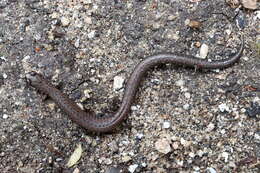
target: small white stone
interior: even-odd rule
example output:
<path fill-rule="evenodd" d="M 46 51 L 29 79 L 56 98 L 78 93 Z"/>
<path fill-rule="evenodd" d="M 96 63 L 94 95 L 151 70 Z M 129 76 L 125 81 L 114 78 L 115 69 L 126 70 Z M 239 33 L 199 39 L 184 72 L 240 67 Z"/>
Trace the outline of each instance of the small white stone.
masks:
<path fill-rule="evenodd" d="M 85 23 L 90 24 L 92 24 L 92 20 L 91 17 L 86 17 L 85 19 Z"/>
<path fill-rule="evenodd" d="M 8 117 L 8 115 L 7 114 L 3 114 L 3 119 L 7 119 Z"/>
<path fill-rule="evenodd" d="M 179 147 L 179 142 L 173 142 L 172 146 L 174 150 L 177 150 Z"/>
<path fill-rule="evenodd" d="M 212 123 L 208 124 L 206 131 L 208 132 L 212 131 L 215 127 L 216 126 Z"/>
<path fill-rule="evenodd" d="M 146 167 L 148 165 L 144 162 L 142 163 L 141 164 L 142 167 Z"/>
<path fill-rule="evenodd" d="M 185 163 L 181 160 L 176 160 L 177 165 L 182 166 L 183 166 L 183 163 Z"/>
<path fill-rule="evenodd" d="M 202 44 L 200 50 L 200 52 L 199 57 L 203 59 L 205 59 L 207 57 L 209 48 L 206 44 Z"/>
<path fill-rule="evenodd" d="M 62 161 L 64 159 L 60 158 L 56 158 L 55 160 L 58 162 Z"/>
<path fill-rule="evenodd" d="M 260 134 L 255 133 L 254 137 L 256 140 L 260 140 Z"/>
<path fill-rule="evenodd" d="M 114 91 L 121 89 L 123 87 L 124 79 L 122 76 L 115 76 L 114 79 L 113 87 Z"/>
<path fill-rule="evenodd" d="M 185 25 L 188 26 L 190 22 L 190 19 L 186 19 L 184 22 Z"/>
<path fill-rule="evenodd" d="M 26 61 L 30 59 L 30 56 L 28 55 L 24 57 L 23 60 L 23 61 L 27 62 Z"/>
<path fill-rule="evenodd" d="M 183 138 L 181 138 L 180 141 L 181 145 L 184 145 L 182 146 L 187 147 L 191 145 L 191 142 L 186 140 Z"/>
<path fill-rule="evenodd" d="M 184 110 L 188 110 L 190 106 L 188 103 L 186 104 L 184 104 L 183 107 Z"/>
<path fill-rule="evenodd" d="M 211 167 L 206 169 L 211 173 L 217 173 L 215 169 Z"/>
<path fill-rule="evenodd" d="M 140 106 L 131 106 L 131 111 L 137 111 L 138 110 Z"/>
<path fill-rule="evenodd" d="M 260 98 L 258 97 L 254 97 L 253 100 L 253 102 L 260 102 Z"/>
<path fill-rule="evenodd" d="M 243 60 L 248 61 L 249 60 L 248 56 L 243 56 Z"/>
<path fill-rule="evenodd" d="M 181 79 L 179 80 L 178 80 L 175 82 L 177 86 L 182 87 L 184 86 L 185 82 L 185 81 Z"/>
<path fill-rule="evenodd" d="M 56 19 L 60 16 L 59 15 L 57 12 L 52 13 L 50 16 L 52 17 L 50 18 Z"/>
<path fill-rule="evenodd" d="M 224 103 L 223 103 L 218 106 L 218 107 L 221 112 L 226 112 L 224 111 L 229 112 L 230 112 L 230 108 Z"/>
<path fill-rule="evenodd" d="M 127 155 L 126 155 L 122 157 L 122 161 L 125 162 L 127 162 L 133 159 L 129 156 Z"/>
<path fill-rule="evenodd" d="M 6 58 L 3 56 L 1 56 L 0 59 L 2 59 L 2 60 L 6 61 Z"/>
<path fill-rule="evenodd" d="M 3 78 L 6 79 L 7 78 L 7 74 L 5 73 L 3 73 Z"/>
<path fill-rule="evenodd" d="M 187 99 L 190 99 L 191 98 L 191 94 L 187 92 L 185 92 L 184 95 Z"/>
<path fill-rule="evenodd" d="M 67 18 L 63 16 L 62 18 L 61 16 L 61 22 L 62 26 L 67 26 L 71 23 L 70 22 L 69 18 Z"/>
<path fill-rule="evenodd" d="M 75 47 L 78 48 L 80 44 L 80 39 L 77 39 L 74 44 Z"/>
<path fill-rule="evenodd" d="M 128 171 L 132 173 L 134 173 L 136 169 L 138 166 L 137 164 L 132 164 L 134 165 L 130 165 L 128 168 Z"/>
<path fill-rule="evenodd" d="M 86 0 L 82 2 L 85 4 L 92 4 L 92 0 Z"/>
<path fill-rule="evenodd" d="M 200 149 L 197 153 L 198 156 L 201 157 L 203 156 L 204 152 L 201 150 Z"/>
<path fill-rule="evenodd" d="M 80 173 L 80 172 L 79 168 L 75 168 L 73 172 L 71 173 Z"/>
<path fill-rule="evenodd" d="M 245 113 L 246 111 L 245 107 L 244 109 L 243 107 L 241 110 L 242 113 Z"/>
<path fill-rule="evenodd" d="M 191 152 L 190 154 L 189 152 L 189 156 L 192 158 L 196 157 L 195 156 L 195 154 Z"/>
<path fill-rule="evenodd" d="M 170 128 L 171 123 L 167 121 L 166 121 L 164 122 L 163 123 L 163 128 L 166 129 Z"/>
<path fill-rule="evenodd" d="M 88 38 L 92 39 L 93 37 L 94 39 L 95 33 L 94 29 L 92 32 L 91 30 L 91 32 L 87 34 Z"/>
<path fill-rule="evenodd" d="M 229 29 L 228 29 L 224 31 L 227 33 L 225 34 L 230 35 L 232 31 Z"/>
<path fill-rule="evenodd" d="M 139 139 L 142 139 L 144 136 L 144 134 L 140 133 L 139 133 L 135 136 Z"/>
<path fill-rule="evenodd" d="M 123 145 L 127 146 L 130 142 L 127 140 L 123 140 L 122 143 Z"/>
<path fill-rule="evenodd" d="M 163 138 L 161 139 L 160 139 L 155 142 L 155 146 L 156 150 L 162 153 L 166 154 L 170 152 L 171 151 L 171 147 L 169 141 L 167 139 Z"/>
<path fill-rule="evenodd" d="M 200 168 L 197 166 L 194 167 L 195 172 L 193 173 L 197 172 L 195 173 L 199 173 Z"/>
<path fill-rule="evenodd" d="M 108 158 L 105 158 L 104 161 L 105 164 L 108 165 L 112 164 L 112 160 Z"/>
<path fill-rule="evenodd" d="M 228 162 L 229 153 L 225 152 L 223 152 L 222 154 L 222 158 L 223 157 L 225 162 Z"/>

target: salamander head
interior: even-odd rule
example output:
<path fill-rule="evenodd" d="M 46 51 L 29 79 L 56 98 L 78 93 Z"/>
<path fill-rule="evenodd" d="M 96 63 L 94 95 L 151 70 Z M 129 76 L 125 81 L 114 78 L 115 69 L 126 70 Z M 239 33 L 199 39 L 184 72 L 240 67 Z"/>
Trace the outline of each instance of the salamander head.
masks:
<path fill-rule="evenodd" d="M 40 74 L 34 71 L 32 71 L 26 74 L 26 80 L 28 83 L 30 85 L 34 87 L 41 86 L 44 80 L 44 77 Z"/>

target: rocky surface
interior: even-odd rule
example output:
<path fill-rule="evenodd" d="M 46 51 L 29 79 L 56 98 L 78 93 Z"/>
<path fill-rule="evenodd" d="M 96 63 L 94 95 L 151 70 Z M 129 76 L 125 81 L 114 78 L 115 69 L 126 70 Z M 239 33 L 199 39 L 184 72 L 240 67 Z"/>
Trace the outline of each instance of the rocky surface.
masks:
<path fill-rule="evenodd" d="M 260 101 L 260 41 L 259 32 L 260 10 L 246 10 L 241 6 L 232 7 L 223 1 L 204 1 L 196 0 L 185 1 L 153 0 L 149 1 L 89 0 L 62 0 L 58 1 L 38 0 L 1 0 L 0 5 L 0 150 L 0 172 L 88 172 L 92 173 L 101 172 L 172 172 L 258 172 L 260 168 L 260 131 L 259 127 Z M 128 119 L 112 134 L 101 135 L 91 134 L 74 123 L 50 100 L 43 101 L 41 95 L 26 84 L 24 77 L 27 72 L 34 70 L 42 73 L 73 99 L 87 109 L 91 109 L 96 112 L 115 111 L 118 107 L 123 94 L 122 81 L 126 81 L 135 65 L 149 55 L 160 52 L 172 52 L 200 56 L 201 45 L 206 45 L 208 50 L 203 55 L 212 60 L 224 58 L 234 54 L 239 46 L 240 35 L 244 35 L 246 46 L 242 60 L 234 66 L 225 70 L 201 71 L 168 65 L 163 65 L 150 71 L 142 83 Z M 70 168 L 65 165 L 78 144 L 82 146 L 82 155 L 77 164 Z M 112 80 L 121 79 L 118 83 Z"/>

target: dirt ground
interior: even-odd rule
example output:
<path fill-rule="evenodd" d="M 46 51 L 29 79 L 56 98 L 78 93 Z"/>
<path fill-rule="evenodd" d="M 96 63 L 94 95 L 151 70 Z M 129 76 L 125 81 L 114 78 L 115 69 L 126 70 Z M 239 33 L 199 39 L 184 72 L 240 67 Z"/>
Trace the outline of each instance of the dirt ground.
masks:
<path fill-rule="evenodd" d="M 260 48 L 260 10 L 246 10 L 241 6 L 233 8 L 222 0 L 211 1 L 136 0 L 61 0 L 57 1 L 39 0 L 0 0 L 0 7 L 0 170 L 4 173 L 16 172 L 27 173 L 85 172 L 94 173 L 104 172 L 109 173 L 126 172 L 164 173 L 183 172 L 246 172 L 257 173 L 260 168 Z M 101 135 L 92 134 L 71 121 L 65 113 L 51 100 L 43 100 L 42 95 L 26 83 L 25 74 L 33 70 L 41 73 L 49 79 L 65 93 L 86 109 L 91 109 L 98 113 L 116 110 L 120 104 L 124 88 L 115 89 L 114 78 L 126 81 L 136 64 L 150 55 L 161 52 L 171 52 L 197 56 L 203 44 L 209 47 L 207 58 L 211 60 L 224 58 L 234 55 L 240 45 L 241 34 L 245 39 L 245 49 L 240 61 L 230 68 L 219 70 L 199 71 L 170 64 L 159 66 L 149 71 L 142 83 L 128 118 L 114 133 Z M 71 168 L 66 165 L 74 150 L 81 144 L 80 158 Z"/>

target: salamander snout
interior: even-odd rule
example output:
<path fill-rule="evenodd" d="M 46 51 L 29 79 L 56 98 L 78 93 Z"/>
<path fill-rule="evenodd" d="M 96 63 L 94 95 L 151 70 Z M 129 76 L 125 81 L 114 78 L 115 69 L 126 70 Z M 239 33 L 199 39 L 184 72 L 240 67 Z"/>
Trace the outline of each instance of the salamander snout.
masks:
<path fill-rule="evenodd" d="M 40 74 L 34 71 L 32 71 L 26 74 L 26 81 L 27 81 L 29 85 L 34 86 L 40 85 L 41 84 L 43 80 L 43 76 Z"/>

